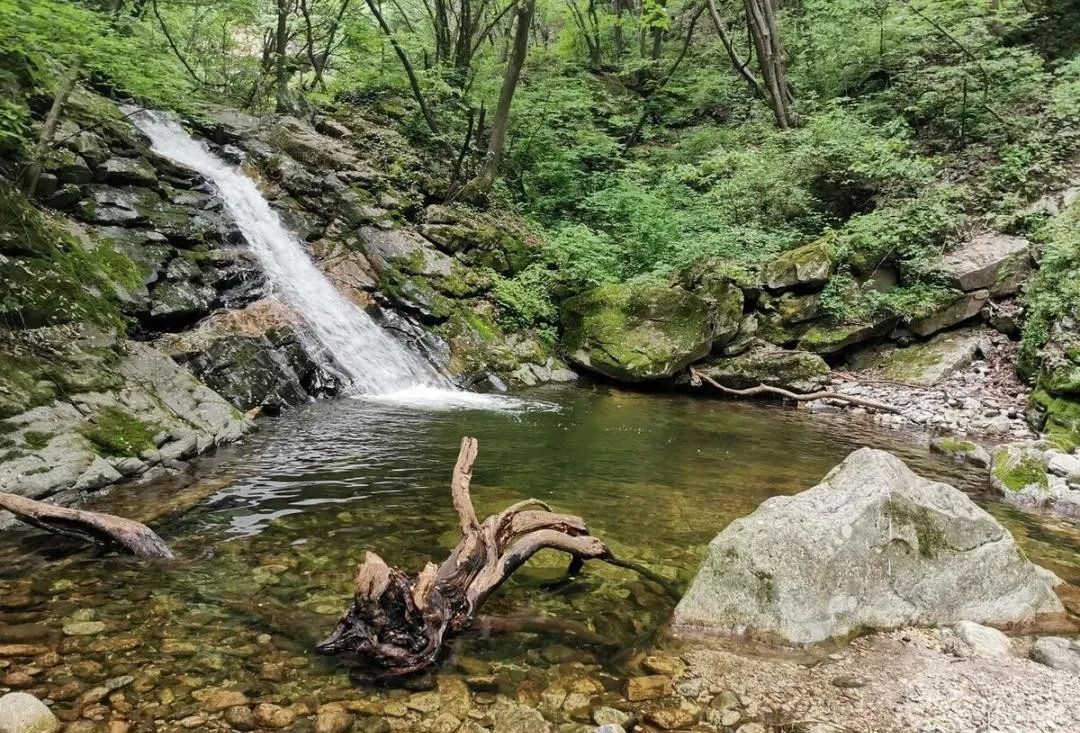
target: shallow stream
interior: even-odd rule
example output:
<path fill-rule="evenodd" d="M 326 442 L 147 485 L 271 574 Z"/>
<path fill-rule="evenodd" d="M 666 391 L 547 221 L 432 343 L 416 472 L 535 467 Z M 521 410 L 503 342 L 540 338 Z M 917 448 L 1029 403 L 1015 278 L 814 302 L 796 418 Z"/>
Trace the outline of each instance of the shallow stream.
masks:
<path fill-rule="evenodd" d="M 557 510 L 581 515 L 618 555 L 644 563 L 685 589 L 709 540 L 731 520 L 749 513 L 766 498 L 808 488 L 853 449 L 865 445 L 893 450 L 919 472 L 957 485 L 1009 526 L 1028 555 L 1072 582 L 1080 582 L 1080 537 L 1069 524 L 1025 514 L 995 501 L 981 486 L 983 474 L 928 452 L 926 435 L 885 430 L 850 417 L 810 415 L 804 411 L 670 395 L 628 393 L 601 388 L 536 390 L 528 396 L 558 408 L 546 410 L 432 410 L 352 399 L 319 402 L 264 423 L 262 431 L 200 463 L 189 486 L 168 483 L 115 491 L 94 506 L 139 518 L 195 502 L 154 525 L 183 561 L 172 567 L 150 567 L 72 547 L 60 539 L 27 530 L 10 531 L 0 541 L 0 642 L 38 645 L 35 658 L 0 657 L 0 676 L 51 699 L 72 718 L 74 697 L 106 680 L 130 675 L 134 678 L 99 704 L 90 721 L 122 717 L 143 726 L 157 720 L 188 728 L 203 727 L 200 699 L 208 686 L 244 690 L 250 698 L 311 709 L 338 699 L 398 730 L 435 717 L 436 712 L 390 706 L 406 692 L 355 687 L 343 666 L 310 650 L 346 606 L 355 564 L 369 548 L 394 564 L 416 571 L 429 559 L 441 560 L 458 540 L 448 484 L 460 437 L 473 434 L 481 443 L 472 492 L 480 517 L 528 496 L 544 499 Z M 658 588 L 626 571 L 590 563 L 580 578 L 560 583 L 566 560 L 552 553 L 539 555 L 495 595 L 483 611 L 501 616 L 549 616 L 586 626 L 596 638 L 582 639 L 561 631 L 469 634 L 454 641 L 431 683 L 470 677 L 474 708 L 500 693 L 540 704 L 527 690 L 545 690 L 556 680 L 582 676 L 615 696 L 618 678 L 633 669 L 639 651 L 664 643 L 656 634 L 670 616 L 671 602 Z M 312 723 L 302 715 L 293 726 L 298 731 Z"/>

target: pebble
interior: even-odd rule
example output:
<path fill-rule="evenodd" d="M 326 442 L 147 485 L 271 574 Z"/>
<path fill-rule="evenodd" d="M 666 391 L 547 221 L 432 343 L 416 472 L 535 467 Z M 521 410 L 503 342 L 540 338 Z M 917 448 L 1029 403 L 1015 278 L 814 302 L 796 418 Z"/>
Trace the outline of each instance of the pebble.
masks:
<path fill-rule="evenodd" d="M 226 722 L 233 728 L 240 731 L 248 731 L 253 730 L 257 727 L 257 723 L 254 714 L 250 708 L 245 705 L 240 705 L 226 710 L 224 717 Z"/>
<path fill-rule="evenodd" d="M 262 703 L 254 707 L 254 717 L 259 726 L 276 729 L 285 728 L 292 724 L 295 720 L 297 716 L 293 710 L 268 703 Z"/>
<path fill-rule="evenodd" d="M 352 728 L 354 721 L 354 717 L 348 713 L 341 710 L 331 710 L 320 711 L 316 718 L 315 725 L 315 733 L 345 733 Z M 454 718 L 455 726 L 461 722 Z"/>

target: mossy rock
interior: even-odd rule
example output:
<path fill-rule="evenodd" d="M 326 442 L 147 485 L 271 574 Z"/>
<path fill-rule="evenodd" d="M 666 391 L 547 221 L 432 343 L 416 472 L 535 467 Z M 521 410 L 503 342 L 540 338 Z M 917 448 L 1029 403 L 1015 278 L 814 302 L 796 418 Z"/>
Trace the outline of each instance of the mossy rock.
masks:
<path fill-rule="evenodd" d="M 1033 427 L 1042 431 L 1048 440 L 1061 449 L 1068 452 L 1080 447 L 1080 401 L 1065 397 L 1054 396 L 1045 389 L 1039 388 L 1032 393 L 1030 400 L 1029 421 L 1033 423 Z"/>
<path fill-rule="evenodd" d="M 882 336 L 890 330 L 896 322 L 891 318 L 871 322 L 815 325 L 805 332 L 799 340 L 799 347 L 805 350 L 821 354 L 829 354 L 839 352 L 853 345 Z"/>
<path fill-rule="evenodd" d="M 994 450 L 991 467 L 991 485 L 1003 493 L 1026 493 L 1030 492 L 1043 493 L 1049 489 L 1049 481 L 1042 451 L 1036 447 L 1025 444 L 1006 444 L 998 447 Z"/>
<path fill-rule="evenodd" d="M 563 328 L 562 345 L 568 359 L 577 365 L 616 380 L 628 382 L 641 382 L 671 377 L 708 354 L 712 344 L 712 326 L 709 303 L 679 287 L 617 284 L 603 286 L 564 301 L 560 308 Z"/>
<path fill-rule="evenodd" d="M 828 280 L 833 270 L 831 249 L 827 241 L 819 240 L 782 254 L 765 264 L 762 270 L 762 278 L 764 286 L 771 291 L 778 292 L 783 290 L 821 288 Z"/>
<path fill-rule="evenodd" d="M 745 389 L 761 385 L 776 387 L 802 393 L 813 391 L 823 386 L 827 379 L 830 371 L 829 367 L 820 356 L 804 351 L 781 349 L 759 340 L 748 352 L 737 356 L 713 359 L 694 368 L 726 387 L 734 389 Z"/>
<path fill-rule="evenodd" d="M 932 452 L 947 456 L 976 466 L 985 467 L 990 465 L 990 455 L 983 447 L 973 442 L 949 436 L 942 436 L 931 441 L 930 447 Z"/>

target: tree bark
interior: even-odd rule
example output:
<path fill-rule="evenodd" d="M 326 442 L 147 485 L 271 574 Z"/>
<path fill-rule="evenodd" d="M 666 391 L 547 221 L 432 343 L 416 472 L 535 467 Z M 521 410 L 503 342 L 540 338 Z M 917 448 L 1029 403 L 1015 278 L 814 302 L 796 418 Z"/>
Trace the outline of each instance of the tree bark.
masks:
<path fill-rule="evenodd" d="M 509 126 L 511 106 L 527 53 L 530 28 L 535 14 L 535 0 L 523 0 L 518 4 L 514 39 L 494 117 L 487 151 L 480 172 L 465 188 L 461 193 L 461 197 L 466 199 L 489 192 L 498 174 Z"/>
<path fill-rule="evenodd" d="M 277 0 L 276 6 L 277 10 L 276 25 L 274 40 L 275 68 L 275 84 L 276 106 L 277 113 L 286 112 L 291 108 L 288 97 L 287 48 L 288 35 L 287 26 L 289 7 L 289 0 Z"/>
<path fill-rule="evenodd" d="M 57 506 L 8 493 L 0 492 L 0 508 L 9 511 L 21 521 L 44 530 L 127 552 L 140 558 L 158 560 L 172 560 L 175 556 L 158 535 L 141 523 L 111 515 Z"/>
<path fill-rule="evenodd" d="M 534 499 L 524 500 L 480 522 L 472 504 L 470 486 L 478 445 L 474 438 L 463 438 L 451 482 L 451 494 L 462 538 L 446 560 L 439 565 L 429 562 L 415 578 L 386 564 L 379 556 L 369 551 L 356 571 L 353 601 L 329 637 L 316 645 L 319 653 L 344 655 L 356 668 L 354 674 L 374 680 L 401 677 L 421 670 L 434 662 L 447 636 L 463 631 L 472 625 L 481 606 L 505 581 L 535 553 L 548 547 L 571 555 L 571 568 L 576 571 L 586 559 L 599 559 L 636 570 L 640 566 L 616 560 L 602 541 L 589 535 L 584 520 L 575 516 L 555 513 L 544 503 Z"/>
<path fill-rule="evenodd" d="M 823 399 L 832 399 L 885 412 L 897 414 L 901 411 L 893 406 L 873 400 L 843 394 L 827 390 L 805 393 L 798 393 L 776 387 L 761 385 L 743 389 L 737 389 L 725 386 L 708 376 L 690 367 L 691 386 L 699 386 L 704 381 L 722 392 L 736 396 L 756 396 L 765 394 L 778 396 L 797 402 L 805 402 Z"/>

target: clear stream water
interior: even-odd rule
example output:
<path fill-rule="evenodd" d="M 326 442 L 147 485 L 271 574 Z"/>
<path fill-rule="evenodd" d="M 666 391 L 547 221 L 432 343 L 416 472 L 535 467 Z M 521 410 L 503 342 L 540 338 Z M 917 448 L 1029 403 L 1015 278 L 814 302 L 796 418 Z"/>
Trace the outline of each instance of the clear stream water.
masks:
<path fill-rule="evenodd" d="M 921 473 L 959 485 L 1008 525 L 1029 556 L 1074 582 L 1080 581 L 1080 540 L 1074 527 L 995 503 L 964 467 L 928 453 L 923 435 L 885 431 L 846 417 L 816 416 L 794 410 L 673 395 L 628 393 L 601 388 L 549 389 L 533 393 L 558 411 L 427 410 L 351 398 L 319 402 L 264 424 L 263 430 L 199 463 L 193 482 L 117 490 L 97 505 L 141 518 L 159 514 L 172 505 L 194 505 L 153 524 L 183 559 L 177 566 L 149 567 L 83 550 L 74 554 L 64 540 L 25 529 L 0 539 L 0 623 L 45 627 L 63 659 L 57 666 L 36 666 L 35 684 L 49 694 L 72 682 L 85 686 L 123 674 L 152 677 L 124 694 L 137 716 L 178 719 L 199 708 L 191 692 L 220 684 L 278 701 L 351 699 L 380 703 L 401 692 L 354 687 L 339 662 L 314 655 L 311 644 L 327 632 L 347 603 L 354 566 L 368 548 L 412 571 L 446 555 L 458 538 L 447 485 L 461 435 L 474 435 L 481 441 L 473 492 L 481 516 L 528 496 L 544 499 L 561 511 L 579 514 L 619 554 L 647 564 L 685 588 L 709 540 L 734 518 L 748 514 L 766 497 L 807 489 L 850 451 L 865 444 L 895 451 Z M 611 685 L 668 620 L 672 602 L 652 585 L 625 571 L 593 563 L 573 582 L 550 586 L 561 577 L 565 559 L 541 554 L 500 589 L 484 610 L 490 614 L 551 616 L 585 625 L 605 640 L 584 642 L 562 633 L 469 634 L 453 641 L 436 674 L 442 679 L 490 668 L 500 691 L 513 695 L 525 683 L 544 687 L 571 674 L 586 674 Z M 94 635 L 63 638 L 59 628 L 68 621 L 89 618 L 106 624 Z"/>

